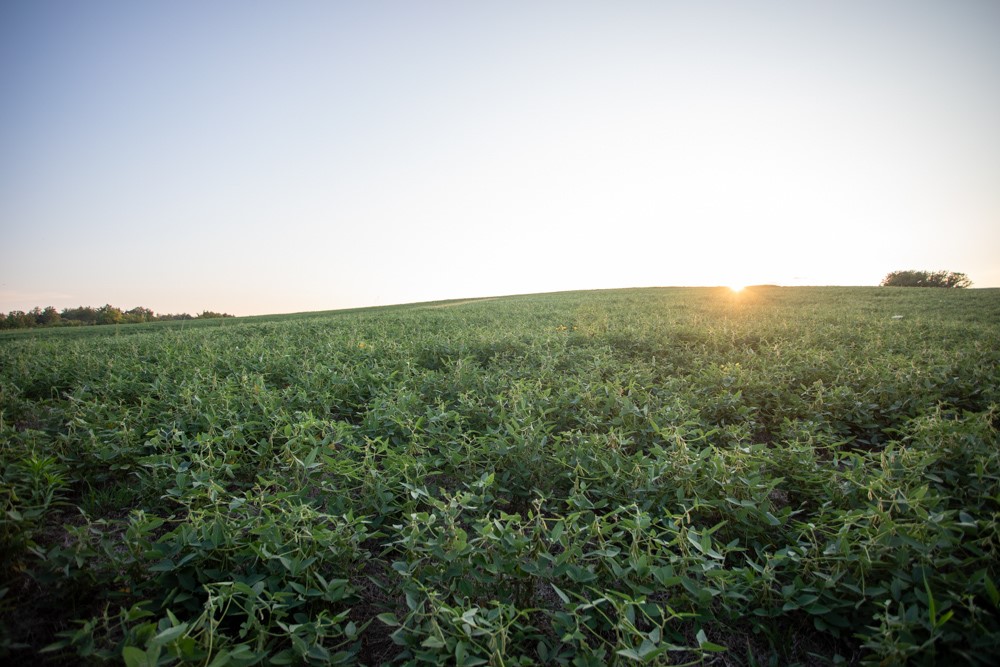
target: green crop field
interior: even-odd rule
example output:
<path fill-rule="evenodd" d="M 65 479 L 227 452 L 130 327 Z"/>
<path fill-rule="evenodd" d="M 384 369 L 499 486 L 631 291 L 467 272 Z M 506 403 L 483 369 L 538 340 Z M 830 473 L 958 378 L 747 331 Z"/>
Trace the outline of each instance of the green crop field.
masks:
<path fill-rule="evenodd" d="M 639 289 L 523 296 L 264 318 L 47 330 L 0 335 L 0 658 L 12 664 L 242 665 L 277 664 L 603 665 L 608 664 L 998 664 L 1000 653 L 1000 290 L 753 287 L 739 294 L 712 288 Z"/>

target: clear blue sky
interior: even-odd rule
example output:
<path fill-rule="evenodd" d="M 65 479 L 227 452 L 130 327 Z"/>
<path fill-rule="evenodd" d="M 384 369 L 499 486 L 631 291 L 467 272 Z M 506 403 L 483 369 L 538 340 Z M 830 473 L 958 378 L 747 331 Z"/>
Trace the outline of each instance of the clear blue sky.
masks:
<path fill-rule="evenodd" d="M 159 312 L 218 310 L 247 315 L 540 291 L 655 285 L 755 283 L 872 285 L 894 268 L 966 271 L 978 287 L 1000 286 L 1000 1 L 886 0 L 810 2 L 547 2 L 145 2 L 4 0 L 0 13 L 0 311 L 50 305 L 143 305 Z"/>

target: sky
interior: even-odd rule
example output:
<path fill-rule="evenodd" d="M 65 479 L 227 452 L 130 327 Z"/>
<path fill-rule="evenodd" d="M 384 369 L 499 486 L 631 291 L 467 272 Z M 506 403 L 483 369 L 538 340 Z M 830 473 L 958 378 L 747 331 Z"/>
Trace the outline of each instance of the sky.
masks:
<path fill-rule="evenodd" d="M 0 310 L 87 305 L 145 306 L 159 313 L 221 311 L 245 316 L 521 293 L 659 285 L 876 285 L 890 270 L 961 270 L 979 287 L 1000 287 L 1000 2 L 993 0 L 663 1 L 217 1 L 4 0 L 0 13 Z"/>

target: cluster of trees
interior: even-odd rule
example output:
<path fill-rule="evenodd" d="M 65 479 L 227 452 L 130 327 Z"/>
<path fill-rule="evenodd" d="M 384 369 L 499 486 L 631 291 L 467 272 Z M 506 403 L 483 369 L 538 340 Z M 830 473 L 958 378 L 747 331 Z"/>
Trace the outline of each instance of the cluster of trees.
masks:
<path fill-rule="evenodd" d="M 940 271 L 935 272 L 911 270 L 903 270 L 889 273 L 881 282 L 881 286 L 916 287 L 966 288 L 972 285 L 971 280 L 963 273 Z"/>
<path fill-rule="evenodd" d="M 183 320 L 234 317 L 230 314 L 205 311 L 195 317 L 187 313 L 158 315 L 151 310 L 140 306 L 126 311 L 107 304 L 98 308 L 82 306 L 75 308 L 66 308 L 60 311 L 51 306 L 43 308 L 37 307 L 27 312 L 14 310 L 6 314 L 0 313 L 0 329 L 16 329 L 40 327 L 118 324 L 126 324 L 170 320 Z"/>

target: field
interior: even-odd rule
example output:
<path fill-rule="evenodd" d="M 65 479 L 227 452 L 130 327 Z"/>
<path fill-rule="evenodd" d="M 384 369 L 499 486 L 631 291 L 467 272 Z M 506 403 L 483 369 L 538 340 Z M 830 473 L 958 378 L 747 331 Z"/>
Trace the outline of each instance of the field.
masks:
<path fill-rule="evenodd" d="M 998 664 L 1000 644 L 1000 290 L 755 287 L 736 295 L 723 288 L 673 288 L 548 294 L 265 318 L 51 330 L 0 335 L 0 659 L 12 662 L 238 665 L 277 664 L 603 665 L 608 664 Z"/>

